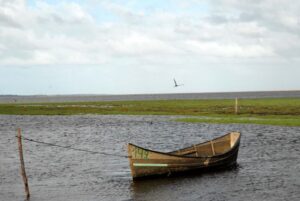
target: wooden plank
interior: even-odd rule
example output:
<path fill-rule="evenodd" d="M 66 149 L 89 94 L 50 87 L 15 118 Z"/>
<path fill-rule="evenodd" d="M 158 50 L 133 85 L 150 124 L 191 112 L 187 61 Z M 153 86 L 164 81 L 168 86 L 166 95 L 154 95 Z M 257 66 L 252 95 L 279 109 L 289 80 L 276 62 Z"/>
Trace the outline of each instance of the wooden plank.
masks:
<path fill-rule="evenodd" d="M 133 166 L 136 167 L 168 167 L 168 164 L 160 164 L 146 163 L 133 163 Z"/>

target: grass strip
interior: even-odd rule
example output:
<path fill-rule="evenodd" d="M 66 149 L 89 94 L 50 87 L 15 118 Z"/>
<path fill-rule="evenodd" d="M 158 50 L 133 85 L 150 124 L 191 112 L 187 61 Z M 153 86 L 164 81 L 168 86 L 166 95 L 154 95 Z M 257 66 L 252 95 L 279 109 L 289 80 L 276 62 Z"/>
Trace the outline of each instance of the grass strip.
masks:
<path fill-rule="evenodd" d="M 196 123 L 203 123 L 222 124 L 255 124 L 266 125 L 287 126 L 300 126 L 300 119 L 299 117 L 295 117 L 291 118 L 291 117 L 284 118 L 284 116 L 278 116 L 276 117 L 252 117 L 248 118 L 242 117 L 221 117 L 223 118 L 217 117 L 196 118 L 180 118 L 176 119 L 177 122 Z"/>
<path fill-rule="evenodd" d="M 215 123 L 250 123 L 261 124 L 280 125 L 299 126 L 300 118 L 300 98 L 267 98 L 263 99 L 239 99 L 238 115 L 234 115 L 235 107 L 235 100 L 231 99 L 189 100 L 158 100 L 136 101 L 111 101 L 89 102 L 74 102 L 52 103 L 26 103 L 0 104 L 0 114 L 13 115 L 71 115 L 94 114 L 113 114 L 136 115 L 180 115 L 208 117 L 210 118 L 186 118 L 180 119 L 177 121 L 192 122 Z"/>

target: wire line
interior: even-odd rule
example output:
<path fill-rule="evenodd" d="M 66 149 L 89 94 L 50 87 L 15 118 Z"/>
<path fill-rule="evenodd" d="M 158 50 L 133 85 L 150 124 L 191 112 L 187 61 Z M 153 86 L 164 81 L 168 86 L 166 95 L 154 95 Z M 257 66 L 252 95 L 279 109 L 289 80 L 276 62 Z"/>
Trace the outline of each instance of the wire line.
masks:
<path fill-rule="evenodd" d="M 85 152 L 95 154 L 100 154 L 104 155 L 113 156 L 119 157 L 128 158 L 128 156 L 115 154 L 110 154 L 110 153 L 94 151 L 78 148 L 76 148 L 68 146 L 64 146 L 56 144 L 40 141 L 28 138 L 22 136 L 21 138 L 26 141 L 34 142 L 37 143 L 46 145 L 51 146 L 59 147 L 61 148 L 73 150 Z M 19 137 L 17 136 L 16 136 L 17 138 Z"/>

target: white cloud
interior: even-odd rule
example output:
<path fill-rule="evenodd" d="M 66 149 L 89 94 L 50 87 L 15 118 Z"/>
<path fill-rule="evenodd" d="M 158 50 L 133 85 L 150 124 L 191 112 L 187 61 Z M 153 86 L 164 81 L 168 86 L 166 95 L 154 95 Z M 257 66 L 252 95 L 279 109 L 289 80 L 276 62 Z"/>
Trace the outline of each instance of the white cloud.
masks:
<path fill-rule="evenodd" d="M 274 66 L 274 72 L 281 68 L 289 68 L 295 71 L 295 66 L 300 65 L 300 23 L 300 1 L 292 0 L 262 0 L 256 1 L 234 0 L 217 0 L 211 1 L 195 0 L 184 3 L 180 1 L 166 1 L 175 4 L 168 9 L 159 7 L 147 9 L 141 1 L 131 1 L 121 4 L 107 0 L 97 1 L 85 1 L 81 4 L 70 1 L 57 1 L 57 3 L 50 3 L 38 0 L 33 6 L 29 6 L 24 0 L 0 0 L 0 68 L 6 68 L 10 66 L 41 66 L 79 66 L 86 68 L 90 65 L 97 65 L 103 68 L 110 69 L 111 74 L 116 75 L 123 77 L 126 70 L 117 70 L 122 68 L 129 69 L 131 73 L 123 79 L 133 79 L 133 75 L 142 78 L 144 73 L 149 73 L 153 75 L 151 79 L 161 76 L 185 75 L 191 79 L 198 73 L 209 72 L 205 79 L 210 79 L 214 72 L 208 69 L 212 66 L 215 71 L 226 72 L 235 72 L 238 64 L 238 71 L 250 73 L 258 73 L 257 70 L 266 66 Z M 211 78 L 210 83 L 214 83 L 215 79 Z M 267 71 L 261 74 L 267 76 Z M 136 2 L 140 6 L 133 6 Z M 205 86 L 204 81 L 201 86 Z M 202 8 L 203 4 L 207 5 Z"/>
<path fill-rule="evenodd" d="M 186 47 L 189 47 L 189 52 L 194 53 L 205 56 L 229 57 L 248 58 L 254 57 L 271 56 L 273 55 L 271 50 L 262 46 L 258 45 L 251 45 L 243 46 L 236 44 L 233 43 L 229 44 L 221 44 L 214 42 L 208 42 L 196 41 L 190 40 L 192 41 L 186 41 Z"/>
<path fill-rule="evenodd" d="M 283 1 L 277 1 L 281 4 L 276 5 L 267 0 L 254 3 L 247 1 L 218 1 L 212 4 L 211 14 L 204 17 L 195 16 L 191 13 L 181 14 L 158 10 L 148 13 L 122 5 L 106 1 L 97 4 L 117 16 L 118 20 L 106 23 L 99 22 L 90 14 L 87 6 L 74 3 L 63 2 L 56 4 L 49 4 L 38 0 L 35 7 L 28 7 L 22 0 L 8 1 L 1 0 L 0 21 L 1 28 L 0 37 L 0 64 L 91 64 L 108 62 L 119 57 L 135 57 L 139 59 L 152 57 L 159 60 L 161 55 L 178 56 L 183 56 L 191 53 L 200 58 L 207 56 L 219 58 L 225 57 L 246 58 L 272 56 L 282 57 L 290 56 L 297 57 L 294 50 L 299 51 L 300 46 L 299 35 L 299 15 L 295 7 L 299 6 L 297 2 L 295 6 L 286 6 L 289 10 L 281 11 L 280 7 Z M 295 3 L 291 1 L 283 5 Z M 284 51 L 291 51 L 290 55 Z M 291 50 L 287 49 L 290 44 Z M 288 40 L 293 37 L 293 41 Z"/>

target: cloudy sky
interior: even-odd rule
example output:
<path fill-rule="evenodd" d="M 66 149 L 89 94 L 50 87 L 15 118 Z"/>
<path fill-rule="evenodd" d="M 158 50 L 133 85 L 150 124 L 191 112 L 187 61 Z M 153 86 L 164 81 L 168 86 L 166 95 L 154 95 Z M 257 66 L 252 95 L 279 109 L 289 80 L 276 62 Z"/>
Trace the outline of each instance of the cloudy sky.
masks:
<path fill-rule="evenodd" d="M 229 91 L 288 90 L 300 90 L 300 0 L 185 0 L 153 0 L 149 1 L 133 0 L 27 0 L 0 0 L 0 94 L 17 94 L 21 95 L 38 94 L 118 94 L 151 93 L 212 92 Z M 185 86 L 173 88 L 173 78 Z"/>

